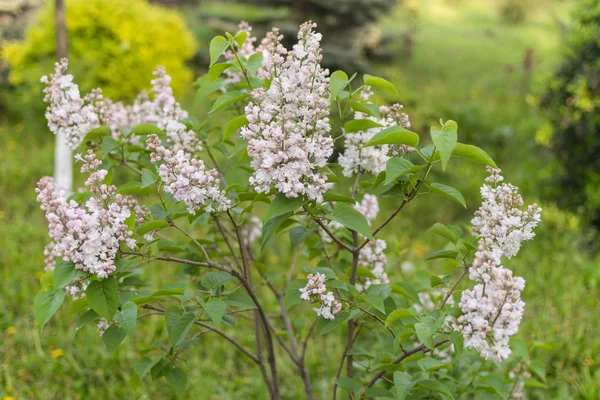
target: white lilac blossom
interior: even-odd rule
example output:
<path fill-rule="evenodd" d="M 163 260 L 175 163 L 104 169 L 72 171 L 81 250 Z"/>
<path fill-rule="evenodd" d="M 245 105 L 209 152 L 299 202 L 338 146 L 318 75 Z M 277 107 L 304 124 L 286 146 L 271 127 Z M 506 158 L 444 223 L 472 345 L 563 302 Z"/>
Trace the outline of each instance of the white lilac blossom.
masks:
<path fill-rule="evenodd" d="M 386 241 L 379 239 L 369 242 L 359 251 L 358 266 L 368 268 L 374 276 L 373 278 L 369 277 L 363 278 L 361 276 L 356 284 L 357 291 L 361 292 L 365 291 L 372 285 L 389 284 L 389 280 L 384 268 L 387 262 L 387 258 L 384 252 L 387 246 Z"/>
<path fill-rule="evenodd" d="M 67 145 L 73 149 L 77 147 L 89 131 L 102 125 L 108 126 L 114 139 L 124 139 L 120 127 L 130 129 L 139 124 L 145 123 L 156 125 L 166 133 L 170 145 L 175 152 L 181 150 L 190 155 L 202 149 L 201 142 L 196 136 L 193 130 L 189 130 L 181 121 L 187 118 L 188 114 L 175 99 L 170 85 L 171 79 L 163 67 L 157 67 L 153 74 L 155 79 L 151 80 L 153 99 L 143 90 L 132 105 L 126 105 L 121 102 L 115 102 L 103 96 L 101 89 L 94 89 L 81 99 L 78 87 L 73 81 L 73 75 L 66 74 L 68 66 L 68 59 L 62 59 L 56 66 L 55 73 L 49 77 L 45 76 L 40 80 L 46 84 L 44 101 L 49 104 L 46 116 L 50 130 L 56 134 L 60 131 L 64 134 Z M 131 144 L 139 144 L 140 137 L 132 134 L 126 140 Z"/>
<path fill-rule="evenodd" d="M 459 304 L 463 314 L 453 324 L 454 329 L 462 333 L 466 347 L 478 350 L 484 358 L 500 361 L 507 359 L 510 353 L 509 338 L 516 333 L 523 315 L 525 303 L 520 298 L 525 285 L 524 278 L 513 276 L 512 272 L 501 265 L 502 256 L 509 258 L 517 254 L 522 242 L 534 238 L 533 230 L 541 219 L 541 209 L 534 204 L 527 207 L 526 211 L 520 210 L 524 203 L 517 188 L 509 184 L 498 184 L 504 180 L 498 169 L 488 168 L 490 176 L 485 180 L 495 186 L 484 184 L 480 192 L 484 200 L 481 207 L 476 212 L 472 222 L 475 234 L 479 237 L 478 248 L 469 271 L 469 278 L 478 283 L 472 290 L 464 290 Z"/>
<path fill-rule="evenodd" d="M 73 82 L 73 75 L 67 74 L 68 66 L 68 60 L 63 58 L 55 64 L 55 72 L 49 76 L 43 76 L 40 81 L 46 85 L 43 91 L 44 95 L 44 101 L 49 104 L 45 115 L 47 120 L 49 129 L 55 134 L 62 134 L 66 143 L 69 148 L 74 149 L 78 147 L 86 133 L 100 125 L 98 116 L 92 105 L 86 104 L 80 93 L 78 85 Z"/>
<path fill-rule="evenodd" d="M 109 327 L 108 321 L 104 318 L 101 318 L 98 323 L 97 325 L 97 329 L 100 336 L 103 336 L 106 331 Z"/>
<path fill-rule="evenodd" d="M 262 236 L 262 223 L 261 219 L 253 215 L 251 215 L 246 224 L 242 226 L 242 231 L 246 240 L 248 244 L 252 243 Z"/>
<path fill-rule="evenodd" d="M 174 154 L 162 145 L 157 135 L 150 135 L 147 140 L 146 145 L 147 150 L 151 151 L 151 162 L 156 163 L 163 161 L 158 169 L 158 173 L 163 183 L 163 190 L 172 195 L 176 200 L 184 202 L 188 208 L 188 212 L 192 214 L 203 208 L 208 212 L 225 211 L 231 207 L 231 201 L 219 187 L 218 171 L 214 169 L 207 170 L 203 161 L 189 156 L 180 149 Z"/>
<path fill-rule="evenodd" d="M 353 207 L 362 214 L 370 225 L 377 216 L 379 211 L 379 207 L 378 203 L 377 196 L 370 194 L 365 194 L 362 201 L 358 204 Z"/>
<path fill-rule="evenodd" d="M 134 199 L 117 194 L 115 186 L 103 183 L 108 171 L 99 168 L 100 163 L 91 151 L 85 158 L 82 172 L 91 172 L 85 184 L 93 195 L 83 206 L 72 200 L 68 201 L 64 190 L 56 188 L 52 178 L 44 177 L 38 182 L 37 199 L 41 204 L 41 209 L 45 212 L 49 228 L 49 235 L 53 242 L 47 249 L 47 261 L 52 261 L 60 257 L 75 264 L 75 268 L 97 276 L 99 278 L 106 278 L 115 271 L 115 258 L 122 243 L 131 248 L 135 248 L 136 242 L 131 238 L 133 234 L 125 222 L 136 209 L 141 215 L 145 212 L 144 208 L 137 206 Z"/>
<path fill-rule="evenodd" d="M 384 145 L 363 147 L 371 138 L 384 129 L 394 126 L 400 126 L 406 128 L 410 127 L 409 117 L 402 112 L 403 106 L 399 104 L 395 104 L 389 107 L 383 106 L 379 109 L 382 118 L 375 117 L 359 112 L 355 112 L 355 119 L 366 119 L 378 123 L 382 127 L 377 127 L 358 132 L 345 134 L 344 152 L 339 156 L 338 161 L 342 167 L 344 176 L 351 176 L 356 173 L 361 172 L 366 172 L 376 175 L 385 170 L 387 161 L 393 156 L 401 156 L 409 152 L 414 150 L 411 146 L 398 146 Z"/>
<path fill-rule="evenodd" d="M 336 300 L 332 292 L 327 290 L 326 283 L 326 278 L 324 274 L 317 273 L 315 274 L 309 274 L 307 277 L 308 281 L 305 287 L 299 289 L 301 299 L 310 302 L 320 304 L 320 306 L 313 308 L 317 315 L 327 319 L 333 320 L 337 314 L 341 311 L 342 306 L 340 302 Z"/>
<path fill-rule="evenodd" d="M 249 182 L 258 193 L 265 193 L 274 188 L 288 197 L 296 197 L 304 195 L 311 199 L 322 201 L 323 193 L 329 188 L 325 176 L 317 170 L 324 167 L 333 151 L 333 141 L 329 134 L 331 128 L 329 122 L 329 106 L 328 71 L 320 66 L 322 56 L 320 46 L 321 35 L 312 31 L 316 24 L 306 23 L 299 28 L 298 42 L 289 53 L 280 43 L 282 37 L 276 29 L 269 33 L 262 44 L 264 57 L 263 62 L 257 74 L 262 79 L 271 80 L 268 88 L 257 88 L 251 91 L 251 102 L 246 106 L 245 111 L 249 124 L 241 130 L 241 136 L 248 141 L 248 154 L 252 158 L 251 165 L 254 170 Z"/>

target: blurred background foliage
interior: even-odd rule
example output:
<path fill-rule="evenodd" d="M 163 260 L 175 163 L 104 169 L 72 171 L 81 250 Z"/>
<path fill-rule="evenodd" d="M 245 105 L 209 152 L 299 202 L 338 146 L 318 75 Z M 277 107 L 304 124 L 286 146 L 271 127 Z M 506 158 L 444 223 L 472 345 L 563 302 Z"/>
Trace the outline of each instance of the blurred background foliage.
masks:
<path fill-rule="evenodd" d="M 148 86 L 155 64 L 165 65 L 189 111 L 202 120 L 207 118 L 207 105 L 193 101 L 192 78 L 206 72 L 208 42 L 217 33 L 236 30 L 239 20 L 249 20 L 260 39 L 271 26 L 279 26 L 291 43 L 301 20 L 312 18 L 324 34 L 325 62 L 330 68 L 352 71 L 369 70 L 394 82 L 400 93 L 400 98 L 380 98 L 381 102 L 402 102 L 415 130 L 425 139 L 430 126 L 440 118 L 457 120 L 460 141 L 474 143 L 486 149 L 504 171 L 508 181 L 520 186 L 527 202 L 539 201 L 545 210 L 538 237 L 506 265 L 526 280 L 526 313 L 518 336 L 544 364 L 546 387 L 528 389 L 531 399 L 600 399 L 600 338 L 598 334 L 600 267 L 597 232 L 600 203 L 600 125 L 598 92 L 600 85 L 600 0 L 403 0 L 300 0 L 204 1 L 161 0 L 150 4 L 141 0 L 66 0 L 71 70 L 84 92 L 99 85 L 114 99 L 129 99 Z M 62 398 L 68 399 L 111 398 L 165 399 L 175 396 L 162 382 L 148 382 L 134 394 L 127 385 L 135 358 L 131 343 L 108 355 L 95 329 L 81 330 L 73 339 L 74 323 L 65 311 L 40 334 L 33 317 L 33 297 L 38 289 L 47 230 L 32 189 L 40 176 L 52 174 L 53 138 L 44 125 L 40 75 L 51 73 L 54 60 L 54 43 L 51 5 L 39 0 L 0 0 L 0 237 L 3 241 L 0 259 L 0 393 L 5 399 Z M 423 256 L 440 245 L 425 230 L 435 222 L 458 223 L 468 230 L 471 215 L 479 203 L 478 189 L 486 173 L 481 168 L 460 162 L 460 181 L 448 182 L 462 191 L 470 208 L 467 212 L 442 201 L 416 202 L 384 235 L 389 244 L 388 270 L 401 279 L 411 279 L 423 269 L 449 273 L 444 264 L 424 264 Z M 259 372 L 247 367 L 235 351 L 216 339 L 207 337 L 186 359 L 190 382 L 185 397 L 204 399 L 263 398 Z M 340 344 L 331 337 L 308 349 L 316 393 L 328 394 Z M 163 335 L 147 318 L 139 322 L 147 344 Z M 150 269 L 155 283 L 181 279 L 181 272 Z M 289 250 L 283 245 L 268 261 L 273 265 L 290 263 Z M 292 385 L 286 389 L 288 398 L 302 398 Z M 293 380 L 291 367 L 283 366 L 283 379 Z M 383 210 L 392 208 L 394 199 L 382 199 Z M 232 332 L 240 341 L 248 340 L 242 332 Z"/>

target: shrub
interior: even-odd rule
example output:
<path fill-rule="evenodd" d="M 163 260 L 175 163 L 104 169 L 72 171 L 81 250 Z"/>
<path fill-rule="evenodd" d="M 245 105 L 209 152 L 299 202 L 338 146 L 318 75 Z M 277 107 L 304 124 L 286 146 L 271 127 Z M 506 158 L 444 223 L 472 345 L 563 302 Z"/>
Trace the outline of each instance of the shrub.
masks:
<path fill-rule="evenodd" d="M 598 188 L 600 181 L 600 159 L 598 155 L 600 151 L 600 2 L 596 0 L 585 0 L 575 13 L 575 23 L 567 37 L 562 63 L 548 84 L 547 89 L 541 98 L 540 105 L 552 126 L 552 133 L 548 143 L 560 166 L 555 174 L 558 185 L 555 198 L 559 206 L 583 211 L 594 225 L 600 227 L 600 192 Z"/>
<path fill-rule="evenodd" d="M 520 298 L 526 282 L 503 265 L 533 236 L 542 211 L 534 204 L 526 207 L 516 187 L 505 182 L 492 159 L 479 147 L 458 142 L 458 124 L 450 120 L 430 128 L 430 144 L 422 144 L 401 104 L 382 105 L 372 102 L 372 92 L 399 93 L 388 80 L 364 74 L 361 82 L 339 70 L 331 74 L 321 66 L 320 36 L 309 22 L 301 27 L 292 50 L 283 48 L 279 31 L 273 28 L 258 49 L 247 25 L 235 35 L 218 36 L 210 42 L 210 72 L 198 80 L 198 99 L 217 93 L 206 121 L 190 118 L 174 98 L 164 68 L 156 70 L 150 97 L 139 98 L 132 107 L 114 103 L 96 91 L 81 98 L 63 59 L 44 80 L 50 130 L 65 136 L 69 145 L 86 151 L 76 157 L 87 179 L 83 190 L 69 198 L 48 176 L 38 182 L 37 195 L 48 221 L 51 242 L 45 249 L 47 271 L 41 278 L 43 286 L 34 301 L 35 313 L 42 329 L 69 295 L 71 313 L 79 315 L 78 329 L 95 324 L 110 353 L 127 338 L 140 341 L 143 348 L 130 383 L 135 387 L 143 380 L 165 378 L 180 394 L 186 387 L 185 359 L 193 355 L 192 346 L 206 346 L 209 334 L 234 346 L 244 360 L 261 372 L 266 388 L 263 398 L 325 398 L 324 388 L 313 386 L 311 381 L 325 375 L 334 397 L 343 390 L 353 393 L 350 398 L 430 398 L 434 396 L 523 398 L 525 383 L 542 386 L 543 368 L 529 357 L 525 344 L 508 342 L 516 333 L 526 305 Z M 460 226 L 435 223 L 429 231 L 442 248 L 424 257 L 444 269 L 405 276 L 387 265 L 386 242 L 379 233 L 391 227 L 395 217 L 424 196 L 437 196 L 467 208 L 461 192 L 432 178 L 447 179 L 458 156 L 486 166 L 490 174 L 481 187 L 483 202 L 475 212 L 471 228 L 475 238 L 469 239 Z M 306 347 L 322 342 L 324 334 L 337 338 L 336 366 L 311 370 L 305 356 Z M 151 271 L 167 281 L 170 269 L 179 269 L 178 281 L 152 289 L 144 273 L 150 262 L 164 266 Z M 136 331 L 138 319 L 148 317 L 161 327 L 151 339 Z M 337 162 L 331 159 L 335 140 L 345 143 Z M 394 209 L 379 209 L 379 196 L 394 201 Z M 293 375 L 282 378 L 283 362 Z"/>
<path fill-rule="evenodd" d="M 193 73 L 184 64 L 194 53 L 194 39 L 187 30 L 182 18 L 175 12 L 156 5 L 151 5 L 142 0 L 68 0 L 66 5 L 69 57 L 73 61 L 74 73 L 79 79 L 81 88 L 86 91 L 99 86 L 103 87 L 104 93 L 116 100 L 132 100 L 147 83 L 147 78 L 157 65 L 163 65 L 169 70 L 173 78 L 173 89 L 180 94 L 189 83 Z M 7 61 L 10 69 L 9 82 L 15 86 L 20 99 L 15 107 L 24 109 L 36 103 L 42 86 L 39 82 L 39 77 L 51 69 L 56 59 L 55 46 L 53 2 L 49 0 L 36 19 L 27 30 L 24 41 L 8 43 L 1 54 Z"/>

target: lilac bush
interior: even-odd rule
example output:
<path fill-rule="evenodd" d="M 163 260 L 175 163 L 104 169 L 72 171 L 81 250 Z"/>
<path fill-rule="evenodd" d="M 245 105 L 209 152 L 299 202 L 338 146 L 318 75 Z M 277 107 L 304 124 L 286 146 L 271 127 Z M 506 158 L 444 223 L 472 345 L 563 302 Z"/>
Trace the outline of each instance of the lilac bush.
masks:
<path fill-rule="evenodd" d="M 458 142 L 458 123 L 449 120 L 431 128 L 429 144 L 421 145 L 401 104 L 377 104 L 375 95 L 399 96 L 394 86 L 383 78 L 367 75 L 359 78 L 321 68 L 320 35 L 311 21 L 300 26 L 297 45 L 284 49 L 278 29 L 274 29 L 258 44 L 245 22 L 236 35 L 217 36 L 211 43 L 209 73 L 197 80 L 198 98 L 215 100 L 204 122 L 190 116 L 173 96 L 167 71 L 158 66 L 149 93 L 142 92 L 131 106 L 109 100 L 99 88 L 82 97 L 63 59 L 51 77 L 44 77 L 48 125 L 52 132 L 64 131 L 67 144 L 80 152 L 74 159 L 88 176 L 83 189 L 71 195 L 45 176 L 38 182 L 37 197 L 47 217 L 51 242 L 45 250 L 47 271 L 42 278 L 43 287 L 35 299 L 35 312 L 42 329 L 70 293 L 71 310 L 78 315 L 78 327 L 95 326 L 110 352 L 126 339 L 146 341 L 136 330 L 137 320 L 146 316 L 165 326 L 163 346 L 148 347 L 132 370 L 132 387 L 144 380 L 165 378 L 180 394 L 188 384 L 180 353 L 197 344 L 199 334 L 210 332 L 235 347 L 262 375 L 270 399 L 286 398 L 286 388 L 301 383 L 307 399 L 330 395 L 313 390 L 314 372 L 307 369 L 306 348 L 323 335 L 339 335 L 339 366 L 327 377 L 334 400 L 342 388 L 352 398 L 429 398 L 433 395 L 451 398 L 462 395 L 523 398 L 525 384 L 531 380 L 530 361 L 521 348 L 513 354 L 510 343 L 523 316 L 525 281 L 503 265 L 503 260 L 516 256 L 523 242 L 532 239 L 542 211 L 535 205 L 526 206 L 516 187 L 504 181 L 493 160 L 481 148 Z M 480 190 L 484 201 L 471 219 L 473 239 L 468 239 L 459 226 L 436 223 L 429 231 L 448 241 L 444 248 L 425 257 L 425 261 L 440 260 L 453 269 L 445 277 L 432 273 L 424 279 L 411 280 L 389 266 L 390 245 L 380 234 L 417 195 L 440 196 L 466 208 L 465 200 L 457 189 L 430 179 L 435 168 L 442 177 L 457 156 L 487 166 L 490 175 Z M 186 278 L 154 289 L 144 278 L 144 267 L 152 261 L 169 268 L 180 268 Z M 300 381 L 281 379 L 279 366 L 283 359 L 292 364 Z M 293 255 L 273 265 L 266 260 L 285 246 Z M 382 196 L 395 203 L 391 210 L 378 204 Z M 248 340 L 240 340 L 236 331 L 254 331 Z M 334 154 L 334 144 L 340 143 L 341 153 Z"/>

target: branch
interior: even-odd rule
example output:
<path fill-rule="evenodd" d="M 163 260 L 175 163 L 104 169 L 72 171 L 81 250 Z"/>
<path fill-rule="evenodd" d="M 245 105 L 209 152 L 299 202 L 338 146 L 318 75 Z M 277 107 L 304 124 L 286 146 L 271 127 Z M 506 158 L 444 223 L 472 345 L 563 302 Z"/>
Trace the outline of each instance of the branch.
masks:
<path fill-rule="evenodd" d="M 407 351 L 402 355 L 390 363 L 393 364 L 398 364 L 408 357 L 421 351 L 429 351 L 425 345 L 426 344 L 422 344 L 412 349 Z M 379 379 L 383 377 L 386 371 L 381 371 L 375 375 L 367 385 L 362 392 L 361 397 L 362 398 L 364 394 L 364 390 L 372 387 Z M 435 343 L 433 347 L 436 348 L 448 342 L 448 339 L 444 339 L 436 343 Z"/>
<path fill-rule="evenodd" d="M 328 225 L 323 224 L 322 221 L 310 213 L 310 212 L 306 206 L 304 206 L 304 209 L 327 234 L 338 244 L 343 248 L 349 252 L 353 252 L 353 249 L 347 245 L 334 235 L 332 231 L 326 226 Z"/>

